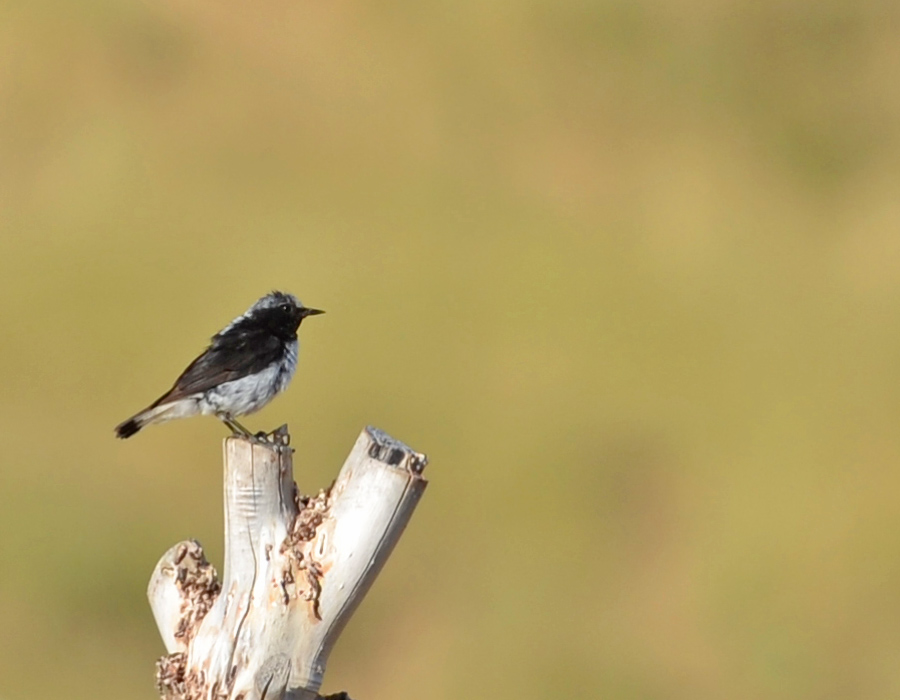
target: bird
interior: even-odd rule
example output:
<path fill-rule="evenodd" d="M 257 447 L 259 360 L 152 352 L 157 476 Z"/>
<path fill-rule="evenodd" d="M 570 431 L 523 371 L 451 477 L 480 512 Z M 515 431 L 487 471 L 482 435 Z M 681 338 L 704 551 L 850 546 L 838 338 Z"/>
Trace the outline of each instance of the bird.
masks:
<path fill-rule="evenodd" d="M 124 439 L 130 437 L 149 425 L 197 415 L 214 415 L 224 422 L 237 436 L 252 437 L 251 433 L 235 419 L 259 410 L 286 389 L 296 370 L 299 349 L 298 328 L 306 317 L 325 313 L 321 310 L 305 307 L 294 295 L 274 290 L 261 298 L 214 336 L 206 350 L 190 363 L 175 382 L 171 389 L 143 410 L 119 424 L 115 429 L 116 437 Z"/>

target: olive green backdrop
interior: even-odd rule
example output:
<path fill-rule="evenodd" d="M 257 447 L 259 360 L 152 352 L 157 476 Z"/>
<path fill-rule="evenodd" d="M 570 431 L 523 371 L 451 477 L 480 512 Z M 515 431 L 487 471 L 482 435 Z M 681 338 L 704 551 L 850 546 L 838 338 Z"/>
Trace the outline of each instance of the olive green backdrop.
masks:
<path fill-rule="evenodd" d="M 180 538 L 197 537 L 221 567 L 221 425 L 207 417 L 154 428 L 126 442 L 114 441 L 112 427 L 159 395 L 220 327 L 273 287 L 329 312 L 303 325 L 300 370 L 289 392 L 246 423 L 255 429 L 291 423 L 299 485 L 308 492 L 330 483 L 362 426 L 373 423 L 430 455 L 430 487 L 405 536 L 333 654 L 324 686 L 363 700 L 480 698 L 757 699 L 897 698 L 900 694 L 900 18 L 894 3 L 738 1 L 356 2 L 349 0 L 14 2 L 0 4 L 0 698 L 153 699 L 153 661 L 163 651 L 143 592 L 157 558 Z"/>

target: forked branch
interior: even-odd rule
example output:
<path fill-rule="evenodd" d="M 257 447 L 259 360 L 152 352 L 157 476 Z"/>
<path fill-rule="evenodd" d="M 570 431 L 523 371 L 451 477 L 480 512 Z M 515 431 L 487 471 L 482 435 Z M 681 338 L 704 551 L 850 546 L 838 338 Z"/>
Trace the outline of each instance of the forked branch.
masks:
<path fill-rule="evenodd" d="M 328 657 L 340 632 L 368 590 L 401 535 L 427 484 L 422 475 L 427 458 L 371 426 L 362 432 L 334 484 L 313 497 L 300 496 L 293 479 L 291 449 L 286 445 L 232 436 L 225 440 L 225 570 L 220 583 L 198 542 L 191 540 L 174 545 L 159 561 L 150 582 L 147 594 L 168 654 L 157 663 L 160 692 L 165 700 L 310 700 L 317 697 Z"/>

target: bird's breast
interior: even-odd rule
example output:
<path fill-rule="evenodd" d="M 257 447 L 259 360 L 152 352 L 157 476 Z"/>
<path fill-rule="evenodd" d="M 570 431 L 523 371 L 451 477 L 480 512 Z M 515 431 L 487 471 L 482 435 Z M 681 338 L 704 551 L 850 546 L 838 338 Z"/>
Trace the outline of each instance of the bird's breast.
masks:
<path fill-rule="evenodd" d="M 284 391 L 295 373 L 297 367 L 299 348 L 299 340 L 293 340 L 286 344 L 285 349 L 285 353 L 277 381 L 279 392 Z"/>

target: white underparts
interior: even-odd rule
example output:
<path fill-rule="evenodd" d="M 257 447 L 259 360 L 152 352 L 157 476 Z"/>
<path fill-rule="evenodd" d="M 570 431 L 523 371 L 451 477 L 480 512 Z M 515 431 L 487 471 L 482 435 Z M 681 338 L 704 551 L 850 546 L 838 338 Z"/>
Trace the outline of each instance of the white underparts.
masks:
<path fill-rule="evenodd" d="M 296 370 L 298 354 L 298 341 L 293 341 L 288 346 L 283 361 L 273 364 L 261 371 L 217 386 L 204 392 L 148 409 L 136 418 L 141 426 L 202 414 L 207 415 L 225 415 L 237 417 L 255 412 L 261 409 L 280 393 L 286 389 Z"/>

